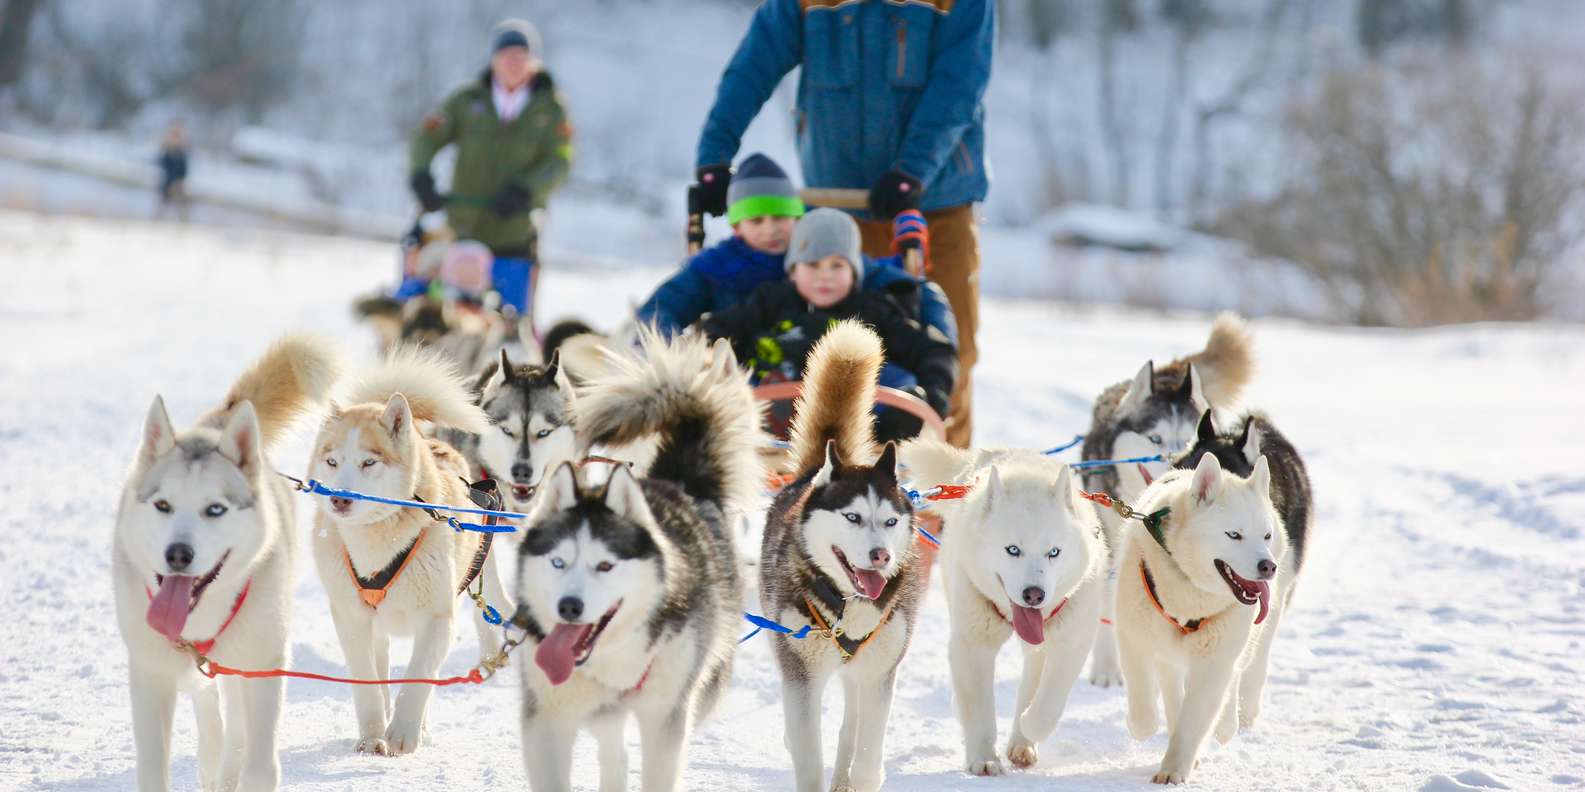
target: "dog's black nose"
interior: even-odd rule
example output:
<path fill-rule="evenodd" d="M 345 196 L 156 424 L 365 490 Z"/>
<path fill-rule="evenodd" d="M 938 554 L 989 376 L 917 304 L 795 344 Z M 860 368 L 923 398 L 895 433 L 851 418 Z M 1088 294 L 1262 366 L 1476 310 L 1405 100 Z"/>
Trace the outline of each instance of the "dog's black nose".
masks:
<path fill-rule="evenodd" d="M 572 597 L 563 597 L 558 604 L 558 614 L 563 622 L 575 622 L 579 620 L 583 612 L 583 603 L 580 598 Z"/>
<path fill-rule="evenodd" d="M 1257 565 L 1257 569 L 1260 579 L 1264 580 L 1268 580 L 1274 577 L 1277 571 L 1277 566 L 1274 561 L 1267 559 L 1261 559 Z"/>
<path fill-rule="evenodd" d="M 1024 602 L 1028 607 L 1037 608 L 1043 604 L 1045 596 L 1044 590 L 1035 586 L 1031 586 L 1024 589 L 1022 593 L 1022 597 Z"/>
<path fill-rule="evenodd" d="M 511 466 L 510 473 L 515 483 L 526 484 L 532 480 L 533 472 L 531 465 L 524 463 L 516 463 Z"/>
<path fill-rule="evenodd" d="M 880 547 L 875 547 L 869 553 L 869 558 L 873 568 L 882 568 L 889 564 L 891 557 L 891 553 L 886 548 Z"/>
<path fill-rule="evenodd" d="M 185 571 L 192 563 L 194 556 L 194 550 L 190 545 L 183 543 L 173 543 L 165 549 L 165 559 L 170 569 L 175 572 Z"/>

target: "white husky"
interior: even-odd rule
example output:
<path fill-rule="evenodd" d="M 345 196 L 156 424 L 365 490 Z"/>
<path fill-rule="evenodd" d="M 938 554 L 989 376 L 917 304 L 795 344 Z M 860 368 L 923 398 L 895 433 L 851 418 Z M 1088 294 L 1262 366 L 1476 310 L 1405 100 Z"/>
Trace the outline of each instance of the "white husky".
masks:
<path fill-rule="evenodd" d="M 1171 509 L 1156 532 L 1137 522 L 1131 523 L 1122 555 L 1116 607 L 1117 633 L 1128 702 L 1127 724 L 1132 735 L 1141 740 L 1154 734 L 1160 722 L 1156 702 L 1158 694 L 1165 708 L 1169 745 L 1154 783 L 1185 782 L 1213 725 L 1219 742 L 1228 742 L 1239 727 L 1239 675 L 1249 675 L 1255 690 L 1264 679 L 1268 631 L 1275 629 L 1296 571 L 1286 534 L 1273 506 L 1267 457 L 1260 456 L 1247 480 L 1224 472 L 1215 455 L 1207 452 L 1193 470 L 1175 470 L 1148 487 L 1136 508 L 1147 513 Z"/>
<path fill-rule="evenodd" d="M 434 677 L 451 643 L 456 606 L 461 590 L 477 584 L 488 602 L 504 613 L 509 606 L 491 554 L 488 534 L 458 533 L 420 510 L 343 498 L 320 499 L 313 544 L 316 567 L 330 601 L 331 614 L 351 672 L 359 678 L 389 678 L 389 635 L 412 634 L 415 641 L 405 673 L 411 677 Z M 309 473 L 329 486 L 388 498 L 468 505 L 469 464 L 451 445 L 422 436 L 414 421 L 479 433 L 491 428 L 453 368 L 434 353 L 402 349 L 359 382 L 334 406 L 315 440 Z M 360 752 L 403 754 L 418 749 L 431 687 L 426 685 L 405 685 L 390 711 L 387 686 L 355 686 L 352 692 L 358 721 Z M 479 638 L 481 658 L 493 652 L 493 633 L 478 615 L 471 615 Z"/>
<path fill-rule="evenodd" d="M 287 337 L 276 344 L 235 383 L 223 404 L 186 432 L 176 433 L 158 395 L 149 409 L 141 446 L 121 496 L 114 541 L 112 571 L 119 627 L 128 650 L 138 785 L 145 792 L 168 789 L 171 729 L 178 690 L 188 690 L 194 698 L 200 779 L 205 789 L 274 790 L 280 777 L 275 738 L 283 691 L 281 679 L 222 678 L 228 714 L 222 725 L 219 690 L 197 672 L 189 648 L 233 668 L 271 668 L 285 665 L 296 540 L 290 487 L 271 468 L 264 457 L 297 415 L 322 398 L 335 379 L 336 360 L 324 347 L 304 337 Z"/>
<path fill-rule="evenodd" d="M 951 634 L 949 651 L 956 709 L 963 730 L 968 773 L 995 776 L 1005 772 L 995 749 L 994 670 L 998 650 L 1013 633 L 1021 639 L 1024 661 L 1007 757 L 1016 767 L 1031 767 L 1038 759 L 1037 745 L 1055 729 L 1094 640 L 1099 620 L 1107 550 L 1096 511 L 1078 497 L 1070 467 L 1033 451 L 964 451 L 933 441 L 917 441 L 904 446 L 900 457 L 917 484 L 972 482 L 964 499 L 937 501 L 944 523 L 939 563 L 948 600 Z"/>

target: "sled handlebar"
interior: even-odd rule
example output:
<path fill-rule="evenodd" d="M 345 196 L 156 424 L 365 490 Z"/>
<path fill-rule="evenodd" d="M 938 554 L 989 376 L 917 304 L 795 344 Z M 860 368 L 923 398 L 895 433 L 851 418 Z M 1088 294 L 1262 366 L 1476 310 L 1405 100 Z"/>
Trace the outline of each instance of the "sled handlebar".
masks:
<path fill-rule="evenodd" d="M 922 399 L 910 393 L 889 387 L 881 386 L 876 388 L 875 403 L 895 408 L 919 418 L 923 425 L 923 431 L 937 439 L 944 439 L 945 429 L 943 418 Z M 757 400 L 777 402 L 793 400 L 801 394 L 803 383 L 799 381 L 788 381 L 756 386 L 752 392 Z"/>

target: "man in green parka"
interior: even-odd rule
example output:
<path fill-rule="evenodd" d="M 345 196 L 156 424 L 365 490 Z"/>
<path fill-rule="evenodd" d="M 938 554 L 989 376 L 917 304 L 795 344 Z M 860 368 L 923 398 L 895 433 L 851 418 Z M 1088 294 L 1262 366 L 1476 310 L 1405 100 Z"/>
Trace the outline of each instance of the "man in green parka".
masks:
<path fill-rule="evenodd" d="M 531 304 L 532 282 L 537 280 L 538 234 L 531 212 L 544 207 L 551 192 L 566 179 L 570 167 L 572 129 L 550 78 L 539 59 L 540 45 L 537 31 L 525 20 L 505 20 L 492 30 L 490 68 L 478 79 L 451 93 L 439 110 L 426 116 L 410 147 L 410 184 L 424 211 L 446 210 L 448 222 L 459 238 L 478 240 L 493 252 L 492 281 L 504 304 L 527 316 Z M 439 150 L 455 142 L 458 150 L 449 195 L 439 193 L 429 167 Z"/>

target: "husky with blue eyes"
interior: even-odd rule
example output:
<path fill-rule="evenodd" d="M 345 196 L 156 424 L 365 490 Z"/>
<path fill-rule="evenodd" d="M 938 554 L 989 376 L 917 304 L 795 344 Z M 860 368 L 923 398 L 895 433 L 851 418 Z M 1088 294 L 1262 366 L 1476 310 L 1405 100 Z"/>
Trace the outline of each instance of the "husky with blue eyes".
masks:
<path fill-rule="evenodd" d="M 1107 550 L 1096 511 L 1080 498 L 1070 466 L 1034 451 L 985 449 L 974 453 L 933 441 L 913 441 L 902 448 L 901 459 L 921 489 L 934 483 L 969 483 L 965 498 L 934 503 L 943 519 L 940 565 L 950 616 L 949 654 L 957 715 L 963 729 L 967 772 L 976 775 L 1001 775 L 1007 770 L 996 749 L 995 660 L 1008 638 L 1017 635 L 1023 654 L 1022 676 L 1005 757 L 1014 766 L 1027 769 L 1038 761 L 1037 745 L 1054 731 L 1093 643 L 1099 621 Z"/>
<path fill-rule="evenodd" d="M 1167 458 L 1187 450 L 1195 441 L 1198 419 L 1207 408 L 1228 409 L 1238 399 L 1253 370 L 1252 343 L 1246 322 L 1229 312 L 1216 318 L 1204 349 L 1160 367 L 1147 360 L 1131 380 L 1116 383 L 1100 393 L 1094 404 L 1092 423 L 1083 443 L 1082 456 L 1087 460 L 1132 458 L 1160 455 Z M 1083 485 L 1088 491 L 1104 493 L 1132 504 L 1148 484 L 1169 469 L 1166 461 L 1091 468 L 1083 474 Z M 1104 687 L 1122 683 L 1113 626 L 1104 622 L 1096 639 L 1089 681 Z M 1118 548 L 1123 526 L 1113 511 L 1098 509 L 1110 548 Z M 1103 616 L 1110 622 L 1115 581 L 1108 580 L 1108 592 L 1103 598 Z"/>
<path fill-rule="evenodd" d="M 877 790 L 884 780 L 883 747 L 898 665 L 910 641 L 924 585 L 922 566 L 914 556 L 913 508 L 899 484 L 895 444 L 876 447 L 870 415 L 883 354 L 880 339 L 861 323 L 839 322 L 821 338 L 809 358 L 792 426 L 790 455 L 797 478 L 777 495 L 768 514 L 760 558 L 762 607 L 768 616 L 795 629 L 807 624 L 816 630 L 801 640 L 781 635 L 770 636 L 782 678 L 786 744 L 792 759 L 797 791 Z M 840 676 L 846 705 L 831 783 L 824 785 L 821 743 L 821 693 L 832 676 Z"/>
<path fill-rule="evenodd" d="M 690 730 L 712 710 L 728 685 L 741 622 L 742 591 L 730 515 L 756 507 L 763 485 L 761 408 L 727 344 L 707 345 L 701 337 L 681 337 L 670 342 L 643 332 L 640 354 L 610 356 L 603 371 L 585 382 L 575 408 L 581 448 L 653 442 L 656 451 L 644 477 L 635 476 L 627 465 L 590 464 L 581 473 L 569 462 L 551 470 L 533 501 L 518 554 L 518 608 L 512 622 L 526 634 L 524 646 L 533 660 L 521 664 L 523 751 L 530 788 L 536 792 L 571 790 L 572 745 L 579 730 L 589 730 L 599 742 L 600 789 L 627 789 L 626 722 L 637 720 L 642 752 L 642 790 L 664 792 L 678 786 Z"/>

